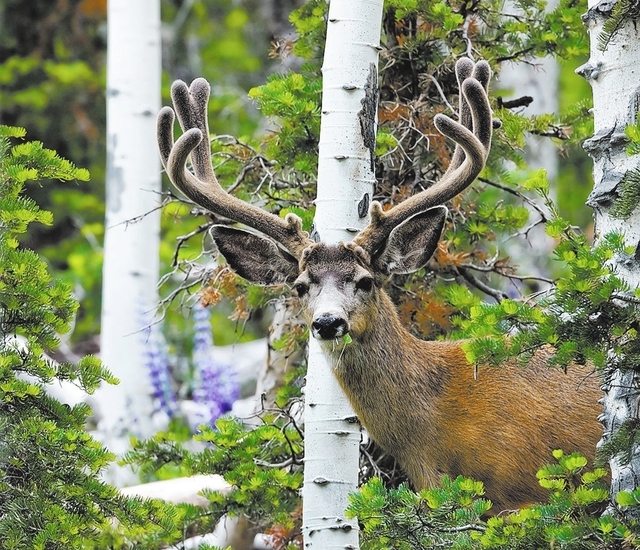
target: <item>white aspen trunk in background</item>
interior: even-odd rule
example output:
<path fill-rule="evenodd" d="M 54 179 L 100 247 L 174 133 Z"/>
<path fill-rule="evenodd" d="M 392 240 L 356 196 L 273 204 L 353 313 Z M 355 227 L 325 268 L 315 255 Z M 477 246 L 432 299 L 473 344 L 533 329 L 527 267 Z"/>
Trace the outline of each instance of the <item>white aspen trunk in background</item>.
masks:
<path fill-rule="evenodd" d="M 501 67 L 498 78 L 499 88 L 513 91 L 513 96 L 506 98 L 510 100 L 530 95 L 534 101 L 521 112 L 527 116 L 558 112 L 559 108 L 558 93 L 560 72 L 560 68 L 557 60 L 550 56 L 534 60 L 533 64 L 523 63 L 504 62 Z M 557 148 L 548 137 L 529 134 L 526 138 L 525 157 L 529 168 L 546 168 L 548 178 L 553 188 L 558 176 L 558 155 Z M 505 11 L 512 13 L 523 13 L 511 0 L 506 5 Z M 546 8 L 547 13 L 553 11 L 558 4 L 558 0 L 548 0 Z"/>
<path fill-rule="evenodd" d="M 640 209 L 636 210 L 627 220 L 614 219 L 609 213 L 612 201 L 616 198 L 618 185 L 627 171 L 640 168 L 640 156 L 627 156 L 626 151 L 627 140 L 623 133 L 626 126 L 635 123 L 640 106 L 640 29 L 637 21 L 629 18 L 602 52 L 598 47 L 598 41 L 604 21 L 609 17 L 614 3 L 589 0 L 589 10 L 584 19 L 589 29 L 591 44 L 591 53 L 589 61 L 577 70 L 592 86 L 594 105 L 594 136 L 585 142 L 584 147 L 594 160 L 594 187 L 586 203 L 594 208 L 596 241 L 611 232 L 623 233 L 627 245 L 636 250 L 634 255 L 613 258 L 611 265 L 633 288 L 640 287 Z M 605 387 L 603 423 L 604 427 L 604 442 L 626 421 L 637 417 L 637 402 L 640 395 L 640 372 L 621 372 L 613 362 L 610 375 Z M 630 491 L 637 487 L 640 476 L 640 449 L 636 444 L 631 463 L 625 467 L 615 459 L 610 462 L 612 477 L 611 497 L 614 502 L 616 494 L 622 490 Z"/>
<path fill-rule="evenodd" d="M 511 100 L 527 96 L 533 99 L 531 104 L 521 110 L 524 116 L 540 115 L 559 112 L 559 102 L 558 98 L 559 88 L 560 66 L 555 58 L 548 56 L 534 60 L 532 64 L 520 62 L 516 63 L 508 61 L 502 64 L 498 77 L 499 88 L 514 92 L 505 100 Z M 540 225 L 527 232 L 527 240 L 531 248 L 522 246 L 520 239 L 510 239 L 505 242 L 503 251 L 518 265 L 522 272 L 549 277 L 546 262 L 540 262 L 540 258 L 551 257 L 555 242 L 546 235 L 544 225 Z M 545 168 L 550 185 L 551 196 L 555 199 L 559 169 L 558 148 L 549 137 L 532 134 L 527 134 L 524 151 L 527 167 L 531 169 Z M 507 2 L 508 13 L 523 13 L 520 9 L 512 2 Z M 559 0 L 549 0 L 546 9 L 548 13 L 556 8 Z"/>
<path fill-rule="evenodd" d="M 151 435 L 152 402 L 148 377 L 143 359 L 144 333 L 140 331 L 150 320 L 149 313 L 157 304 L 157 284 L 159 272 L 159 211 L 148 215 L 160 202 L 160 165 L 156 142 L 155 117 L 160 108 L 161 65 L 160 16 L 159 0 L 108 0 L 107 106 L 107 176 L 101 341 L 101 357 L 105 364 L 120 380 L 119 386 L 102 386 L 97 395 L 100 419 L 98 429 L 104 442 L 110 450 L 119 453 L 131 434 L 146 436 Z"/>
<path fill-rule="evenodd" d="M 329 8 L 327 37 L 323 69 L 323 92 L 318 177 L 317 207 L 314 228 L 320 241 L 331 244 L 351 240 L 355 233 L 366 225 L 368 209 L 375 181 L 373 167 L 377 104 L 377 66 L 383 5 L 383 0 L 359 0 L 341 1 L 333 0 Z M 323 353 L 318 342 L 311 337 L 305 399 L 305 459 L 303 501 L 303 532 L 305 549 L 358 548 L 358 520 L 345 518 L 344 512 L 348 504 L 348 494 L 358 488 L 360 426 L 351 407 L 332 372 L 333 366 Z"/>

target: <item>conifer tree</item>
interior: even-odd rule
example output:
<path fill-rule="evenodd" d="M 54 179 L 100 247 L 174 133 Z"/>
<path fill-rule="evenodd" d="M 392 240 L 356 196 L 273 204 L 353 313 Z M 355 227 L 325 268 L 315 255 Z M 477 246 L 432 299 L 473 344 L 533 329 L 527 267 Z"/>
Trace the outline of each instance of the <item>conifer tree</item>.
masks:
<path fill-rule="evenodd" d="M 25 182 L 47 179 L 87 181 L 89 175 L 38 142 L 14 143 L 26 135 L 23 129 L 0 126 L 0 542 L 5 550 L 40 549 L 84 549 L 110 526 L 115 517 L 122 525 L 157 530 L 148 518 L 155 517 L 167 532 L 171 531 L 171 522 L 163 506 L 124 498 L 112 487 L 100 480 L 100 474 L 113 459 L 112 455 L 84 430 L 91 411 L 86 402 L 68 406 L 47 395 L 46 385 L 61 382 L 70 383 L 92 394 L 101 382 L 112 383 L 118 382 L 96 357 L 86 357 L 77 364 L 57 363 L 47 357 L 46 352 L 56 348 L 59 335 L 68 332 L 78 305 L 68 286 L 53 279 L 44 261 L 34 251 L 20 247 L 20 240 L 31 223 L 52 224 L 52 215 L 23 194 Z"/>

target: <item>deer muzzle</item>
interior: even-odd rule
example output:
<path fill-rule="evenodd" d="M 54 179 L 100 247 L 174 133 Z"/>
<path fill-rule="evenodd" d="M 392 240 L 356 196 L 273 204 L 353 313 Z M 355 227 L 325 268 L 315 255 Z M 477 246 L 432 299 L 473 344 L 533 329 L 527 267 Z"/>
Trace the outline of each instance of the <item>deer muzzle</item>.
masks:
<path fill-rule="evenodd" d="M 314 319 L 311 325 L 311 331 L 314 338 L 321 340 L 329 340 L 339 338 L 343 336 L 349 332 L 348 324 L 346 320 L 335 315 L 325 314 Z"/>

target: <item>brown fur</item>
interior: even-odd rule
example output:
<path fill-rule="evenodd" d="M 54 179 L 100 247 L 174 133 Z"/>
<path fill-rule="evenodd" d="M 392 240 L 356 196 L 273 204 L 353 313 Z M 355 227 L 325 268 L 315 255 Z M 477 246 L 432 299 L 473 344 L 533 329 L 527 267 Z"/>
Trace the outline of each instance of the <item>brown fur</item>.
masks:
<path fill-rule="evenodd" d="M 567 373 L 545 366 L 546 352 L 540 352 L 526 368 L 512 362 L 496 367 L 482 367 L 477 371 L 468 363 L 458 342 L 427 342 L 415 338 L 402 327 L 394 306 L 384 290 L 373 288 L 363 309 L 360 305 L 349 313 L 351 344 L 346 344 L 341 340 L 323 341 L 323 346 L 336 362 L 335 374 L 363 424 L 376 442 L 399 461 L 417 490 L 436 484 L 443 474 L 468 476 L 485 482 L 486 495 L 494 504 L 494 510 L 515 508 L 546 497 L 547 491 L 539 486 L 535 474 L 541 466 L 553 460 L 550 452 L 560 448 L 567 452 L 578 451 L 592 459 L 602 429 L 597 421 L 600 393 L 597 378 L 590 369 L 572 366 Z M 352 256 L 350 268 L 343 252 L 324 253 L 306 257 L 307 272 L 320 280 L 329 273 L 354 273 Z"/>

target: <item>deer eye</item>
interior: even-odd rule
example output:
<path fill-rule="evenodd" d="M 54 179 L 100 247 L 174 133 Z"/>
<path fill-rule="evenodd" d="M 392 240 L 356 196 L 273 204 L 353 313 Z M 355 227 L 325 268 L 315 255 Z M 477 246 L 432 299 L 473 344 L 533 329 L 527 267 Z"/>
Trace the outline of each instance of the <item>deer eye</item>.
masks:
<path fill-rule="evenodd" d="M 372 290 L 373 286 L 373 279 L 374 278 L 365 276 L 358 280 L 355 284 L 355 286 L 356 290 L 360 290 L 365 292 L 369 292 Z"/>
<path fill-rule="evenodd" d="M 308 291 L 309 290 L 308 285 L 305 284 L 300 282 L 298 282 L 293 285 L 293 289 L 297 295 L 299 297 L 303 297 Z"/>

